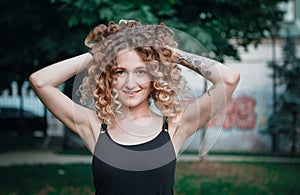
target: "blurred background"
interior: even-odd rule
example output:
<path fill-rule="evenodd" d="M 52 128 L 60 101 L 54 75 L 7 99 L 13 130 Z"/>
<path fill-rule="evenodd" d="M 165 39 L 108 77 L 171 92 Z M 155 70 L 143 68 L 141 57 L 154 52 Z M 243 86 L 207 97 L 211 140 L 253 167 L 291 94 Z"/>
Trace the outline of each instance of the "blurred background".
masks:
<path fill-rule="evenodd" d="M 299 153 L 299 107 L 300 103 L 299 82 L 299 52 L 297 48 L 299 44 L 300 28 L 300 1 L 267 0 L 255 1 L 240 1 L 236 2 L 223 0 L 209 1 L 185 1 L 175 0 L 150 2 L 146 1 L 109 1 L 93 0 L 89 1 L 77 0 L 6 1 L 2 0 L 1 5 L 2 12 L 0 22 L 2 27 L 1 52 L 0 112 L 1 128 L 0 133 L 9 136 L 32 136 L 43 137 L 46 145 L 55 140 L 56 145 L 62 144 L 66 147 L 79 144 L 68 130 L 48 112 L 34 94 L 28 82 L 28 78 L 31 73 L 54 62 L 88 51 L 83 43 L 85 37 L 94 26 L 111 20 L 116 21 L 123 19 L 135 19 L 147 24 L 155 24 L 162 22 L 175 29 L 185 32 L 202 44 L 209 56 L 241 72 L 241 81 L 232 99 L 226 106 L 227 113 L 221 113 L 210 124 L 210 135 L 205 135 L 205 130 L 199 132 L 189 150 L 198 150 L 199 140 L 208 139 L 205 147 L 217 151 L 288 152 L 292 154 Z M 72 92 L 72 80 L 61 87 L 69 96 Z M 215 137 L 218 132 L 222 126 L 222 132 L 218 138 L 218 142 L 211 147 L 209 137 Z"/>
<path fill-rule="evenodd" d="M 204 128 L 199 131 L 187 141 L 182 153 L 201 157 L 213 155 L 245 155 L 298 158 L 300 153 L 300 60 L 299 56 L 300 32 L 300 0 L 241 0 L 237 1 L 227 0 L 154 0 L 150 1 L 82 0 L 0 0 L 1 14 L 0 21 L 1 29 L 0 52 L 1 56 L 0 67 L 0 155 L 20 151 L 42 150 L 63 152 L 70 151 L 86 151 L 84 144 L 81 139 L 70 131 L 54 117 L 47 110 L 38 99 L 29 85 L 28 78 L 30 74 L 39 69 L 53 63 L 88 51 L 84 44 L 85 37 L 93 27 L 101 23 L 123 19 L 134 19 L 146 24 L 155 24 L 162 22 L 175 29 L 186 33 L 202 44 L 207 55 L 241 72 L 241 81 L 236 91 L 227 104 L 225 109 L 219 114 Z M 59 87 L 68 95 L 72 97 L 73 78 L 65 84 Z M 201 94 L 210 85 L 197 78 L 201 85 L 197 90 Z M 58 168 L 53 168 L 60 171 L 58 175 L 65 175 L 64 169 Z M 177 194 L 187 194 L 178 189 Z M 2 168 L 2 174 L 10 170 Z M 198 194 L 199 188 L 193 193 Z M 184 45 L 188 50 L 190 45 Z M 288 193 L 293 194 L 294 190 Z"/>

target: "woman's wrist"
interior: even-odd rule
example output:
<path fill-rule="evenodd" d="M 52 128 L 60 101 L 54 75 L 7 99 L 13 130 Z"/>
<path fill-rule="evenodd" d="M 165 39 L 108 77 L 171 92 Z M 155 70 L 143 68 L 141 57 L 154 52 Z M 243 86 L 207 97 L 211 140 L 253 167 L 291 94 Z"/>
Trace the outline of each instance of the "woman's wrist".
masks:
<path fill-rule="evenodd" d="M 175 63 L 179 63 L 188 68 L 193 70 L 199 74 L 203 76 L 209 76 L 209 72 L 206 72 L 205 67 L 206 67 L 204 62 L 205 58 L 200 56 L 183 51 L 176 48 L 173 48 L 167 47 L 173 51 L 176 57 L 175 56 L 177 62 Z"/>
<path fill-rule="evenodd" d="M 87 52 L 93 57 L 94 57 L 94 53 L 91 51 Z"/>

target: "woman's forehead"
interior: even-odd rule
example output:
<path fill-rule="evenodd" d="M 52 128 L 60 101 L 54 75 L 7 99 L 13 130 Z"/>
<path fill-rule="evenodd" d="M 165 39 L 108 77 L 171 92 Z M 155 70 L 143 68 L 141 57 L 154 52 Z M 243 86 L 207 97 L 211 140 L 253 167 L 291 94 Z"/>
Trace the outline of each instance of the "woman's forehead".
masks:
<path fill-rule="evenodd" d="M 138 66 L 145 66 L 144 62 L 135 50 L 125 50 L 127 51 L 123 51 L 119 52 L 118 57 L 117 55 L 116 61 L 118 65 L 118 67 L 126 67 L 135 65 Z"/>

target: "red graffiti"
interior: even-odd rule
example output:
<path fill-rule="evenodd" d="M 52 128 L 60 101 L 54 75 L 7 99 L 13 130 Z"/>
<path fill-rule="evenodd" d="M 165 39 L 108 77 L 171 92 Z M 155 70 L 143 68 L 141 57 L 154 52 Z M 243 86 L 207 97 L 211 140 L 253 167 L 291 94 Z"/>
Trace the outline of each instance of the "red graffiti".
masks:
<path fill-rule="evenodd" d="M 225 129 L 230 129 L 234 128 L 243 129 L 253 129 L 255 126 L 256 118 L 255 109 L 255 105 L 256 103 L 254 99 L 250 97 L 244 96 L 234 99 L 230 99 L 227 103 L 223 110 L 218 113 L 208 124 L 208 126 L 213 127 L 222 127 Z"/>

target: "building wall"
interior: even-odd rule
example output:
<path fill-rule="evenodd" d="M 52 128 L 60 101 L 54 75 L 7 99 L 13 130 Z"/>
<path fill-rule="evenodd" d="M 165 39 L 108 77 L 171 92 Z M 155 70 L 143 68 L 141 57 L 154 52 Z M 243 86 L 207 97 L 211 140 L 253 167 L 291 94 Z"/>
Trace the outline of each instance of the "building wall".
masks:
<path fill-rule="evenodd" d="M 207 129 L 206 137 L 205 141 L 200 141 L 204 131 L 203 129 L 191 137 L 187 142 L 183 150 L 187 150 L 200 151 L 201 154 L 205 154 L 209 151 L 251 151 L 262 152 L 271 150 L 271 136 L 262 132 L 266 128 L 268 116 L 272 113 L 273 99 L 273 90 L 272 69 L 269 68 L 267 64 L 273 59 L 271 41 L 266 40 L 258 47 L 250 46 L 248 52 L 240 51 L 241 58 L 240 62 L 229 59 L 227 59 L 225 64 L 240 72 L 241 76 L 240 82 L 230 101 L 226 104 L 226 112 L 222 112 L 218 114 Z M 283 40 L 277 40 L 275 49 L 276 53 L 276 61 L 279 62 L 282 60 L 282 56 L 281 49 L 283 44 Z M 279 86 L 276 92 L 280 93 L 281 90 Z M 287 149 L 282 146 L 281 149 Z"/>

